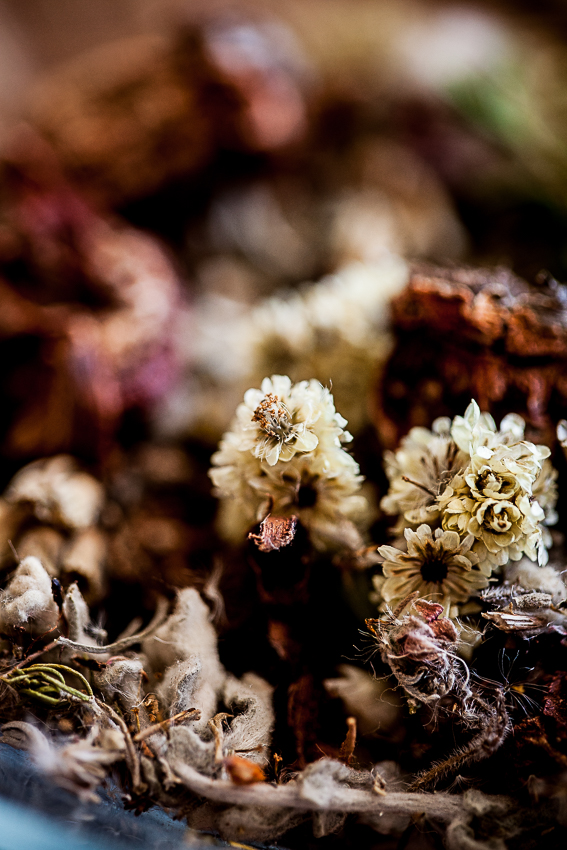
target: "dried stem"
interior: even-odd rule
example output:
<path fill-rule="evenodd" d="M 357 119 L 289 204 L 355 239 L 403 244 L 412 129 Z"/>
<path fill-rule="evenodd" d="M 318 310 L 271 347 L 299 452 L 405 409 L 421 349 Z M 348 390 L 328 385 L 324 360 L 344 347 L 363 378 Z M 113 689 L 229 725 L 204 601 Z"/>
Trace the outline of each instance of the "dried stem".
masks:
<path fill-rule="evenodd" d="M 127 726 L 124 720 L 107 704 L 101 700 L 95 697 L 96 705 L 118 726 L 124 737 L 126 749 L 126 761 L 132 776 L 133 789 L 135 793 L 139 794 L 143 793 L 147 790 L 147 786 L 141 780 L 141 776 L 139 759 Z"/>
<path fill-rule="evenodd" d="M 192 708 L 178 713 L 172 717 L 156 723 L 137 733 L 133 738 L 133 742 L 139 742 L 144 740 L 157 732 L 165 730 L 168 726 L 177 724 L 183 720 L 192 720 L 196 721 L 200 719 L 201 713 L 199 709 Z"/>
<path fill-rule="evenodd" d="M 0 678 L 3 678 L 11 672 L 19 669 L 30 663 L 32 661 L 59 645 L 59 639 L 56 639 L 41 649 L 28 656 L 16 664 L 8 668 L 0 673 Z"/>
<path fill-rule="evenodd" d="M 113 643 L 102 646 L 81 644 L 64 637 L 60 637 L 57 642 L 58 645 L 67 646 L 77 651 L 95 654 L 106 654 L 104 653 L 116 654 L 148 637 L 165 621 L 169 604 L 165 598 L 161 597 L 158 602 L 155 614 L 148 626 L 142 631 L 134 635 L 128 636 Z"/>
<path fill-rule="evenodd" d="M 36 665 L 23 669 L 15 669 L 1 677 L 6 682 L 20 692 L 51 705 L 57 705 L 66 697 L 61 694 L 78 699 L 83 702 L 89 702 L 93 697 L 93 692 L 88 682 L 81 673 L 67 666 L 58 664 L 47 664 L 43 665 Z M 82 692 L 66 683 L 63 672 L 80 680 L 88 693 Z"/>
<path fill-rule="evenodd" d="M 357 731 L 357 723 L 355 717 L 349 717 L 346 719 L 347 727 L 347 735 L 342 745 L 341 745 L 339 757 L 345 764 L 349 765 L 352 759 L 356 745 Z"/>
<path fill-rule="evenodd" d="M 413 480 L 406 476 L 402 476 L 402 480 L 420 489 L 426 493 L 431 497 L 435 499 L 437 495 L 422 484 Z"/>
<path fill-rule="evenodd" d="M 223 735 L 222 724 L 225 719 L 232 718 L 234 715 L 222 712 L 217 714 L 213 718 L 208 721 L 208 725 L 213 733 L 215 741 L 215 762 L 223 762 Z"/>

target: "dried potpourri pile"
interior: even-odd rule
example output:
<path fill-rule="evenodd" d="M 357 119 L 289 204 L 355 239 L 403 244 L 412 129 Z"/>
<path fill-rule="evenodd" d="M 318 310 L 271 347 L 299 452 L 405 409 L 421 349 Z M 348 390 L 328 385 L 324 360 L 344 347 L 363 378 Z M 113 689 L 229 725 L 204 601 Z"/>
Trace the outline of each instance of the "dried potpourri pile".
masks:
<path fill-rule="evenodd" d="M 54 75 L 36 95 L 27 126 L 15 130 L 3 149 L 0 242 L 2 372 L 0 542 L 3 588 L 0 600 L 2 741 L 27 750 L 40 772 L 85 803 L 98 800 L 103 783 L 116 782 L 125 806 L 141 813 L 157 803 L 192 828 L 238 842 L 277 841 L 283 846 L 532 848 L 544 832 L 548 847 L 565 846 L 567 781 L 567 562 L 562 531 L 567 438 L 567 290 L 549 274 L 533 275 L 546 262 L 561 278 L 567 272 L 559 245 L 497 229 L 492 201 L 514 186 L 510 209 L 536 208 L 557 224 L 565 214 L 558 188 L 561 150 L 542 139 L 528 123 L 520 140 L 503 125 L 479 127 L 467 114 L 467 97 L 493 102 L 490 74 L 466 76 L 436 99 L 407 79 L 400 92 L 377 80 L 344 50 L 301 55 L 285 26 L 259 16 L 218 16 L 163 36 L 119 42 Z M 298 40 L 313 28 L 312 14 L 288 9 Z M 514 77 L 523 97 L 544 113 L 532 81 Z M 494 239 L 514 269 L 494 267 Z M 355 93 L 336 74 L 336 62 L 359 83 Z M 522 42 L 510 21 L 508 61 Z M 448 145 L 453 163 L 437 160 Z M 427 15 L 419 35 L 427 48 Z"/>

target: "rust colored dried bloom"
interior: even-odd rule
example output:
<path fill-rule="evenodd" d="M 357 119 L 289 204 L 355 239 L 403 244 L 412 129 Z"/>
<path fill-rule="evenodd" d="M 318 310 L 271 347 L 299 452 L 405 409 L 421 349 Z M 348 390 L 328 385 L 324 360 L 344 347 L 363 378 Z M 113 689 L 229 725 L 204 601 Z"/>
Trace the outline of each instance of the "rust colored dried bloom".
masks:
<path fill-rule="evenodd" d="M 410 696 L 422 702 L 436 702 L 449 692 L 468 688 L 468 671 L 455 652 L 458 642 L 458 633 L 452 621 L 441 617 L 442 607 L 436 604 L 424 610 L 423 600 L 419 600 L 421 608 L 415 608 L 419 592 L 406 596 L 394 610 L 378 620 L 366 620 L 367 624 L 377 639 L 383 661 L 389 665 L 398 681 Z M 411 611 L 412 606 L 417 613 L 402 613 L 407 610 Z"/>
<path fill-rule="evenodd" d="M 268 552 L 277 550 L 292 543 L 295 536 L 298 521 L 296 516 L 286 517 L 280 517 L 267 515 L 260 525 L 260 534 L 249 533 L 248 537 L 255 542 L 260 552 Z"/>

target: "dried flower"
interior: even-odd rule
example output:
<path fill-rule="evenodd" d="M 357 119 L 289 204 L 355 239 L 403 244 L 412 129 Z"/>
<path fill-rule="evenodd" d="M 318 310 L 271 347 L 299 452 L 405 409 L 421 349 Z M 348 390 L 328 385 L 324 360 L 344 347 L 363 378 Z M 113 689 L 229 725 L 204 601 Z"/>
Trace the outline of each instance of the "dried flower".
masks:
<path fill-rule="evenodd" d="M 245 393 L 244 402 L 237 409 L 233 430 L 240 435 L 240 451 L 251 451 L 255 456 L 273 466 L 280 460 L 288 461 L 297 453 L 314 451 L 321 439 L 328 445 L 340 446 L 342 442 L 348 442 L 352 437 L 343 429 L 347 422 L 335 411 L 332 394 L 315 380 L 301 382 L 292 386 L 288 376 L 275 375 L 263 380 L 261 390 L 251 389 Z"/>
<path fill-rule="evenodd" d="M 458 659 L 455 651 L 458 645 L 459 634 L 452 621 L 442 617 L 443 609 L 441 605 L 418 598 L 420 594 L 416 592 L 403 598 L 393 611 L 389 610 L 381 620 L 366 620 L 372 633 L 376 636 L 383 661 L 389 665 L 398 681 L 410 697 L 425 703 L 434 703 L 450 692 L 461 692 L 465 700 L 470 694 L 468 670 Z"/>
<path fill-rule="evenodd" d="M 387 513 L 399 516 L 393 531 L 398 534 L 406 528 L 426 523 L 433 528 L 440 525 L 443 529 L 456 532 L 462 540 L 470 536 L 474 537 L 473 551 L 478 559 L 478 569 L 488 577 L 494 568 L 504 565 L 509 559 L 518 560 L 524 553 L 541 564 L 547 563 L 547 548 L 552 542 L 545 526 L 556 521 L 555 504 L 557 498 L 556 473 L 548 460 L 550 449 L 524 440 L 524 420 L 516 414 L 505 416 L 498 430 L 492 416 L 481 412 L 473 399 L 463 416 L 456 416 L 452 423 L 447 419 L 436 420 L 432 431 L 414 427 L 403 440 L 398 452 L 386 454 L 386 469 L 390 482 L 390 490 L 380 504 Z M 537 500 L 540 495 L 545 506 Z"/>
<path fill-rule="evenodd" d="M 470 534 L 476 539 L 474 550 L 479 556 L 481 569 L 489 576 L 493 568 L 505 564 L 509 559 L 518 560 L 524 553 L 541 564 L 548 562 L 541 524 L 545 518 L 544 511 L 532 495 L 532 489 L 542 469 L 543 460 L 549 455 L 549 449 L 523 441 L 511 444 L 501 444 L 490 449 L 486 444 L 476 445 L 471 441 L 471 448 L 474 452 L 469 465 L 462 473 L 458 473 L 438 499 L 444 528 L 457 531 L 462 535 Z"/>
<path fill-rule="evenodd" d="M 436 707 L 449 693 L 453 699 L 453 710 L 468 727 L 476 732 L 467 743 L 453 752 L 444 762 L 438 763 L 415 780 L 409 790 L 420 790 L 429 785 L 434 785 L 441 777 L 454 772 L 463 765 L 489 756 L 501 745 L 512 727 L 506 708 L 502 689 L 497 689 L 492 702 L 485 699 L 476 685 L 472 684 L 468 666 L 456 652 L 460 636 L 454 624 L 442 616 L 443 606 L 419 598 L 417 591 L 402 600 L 393 611 L 389 610 L 381 620 L 366 620 L 372 634 L 376 637 L 382 658 L 411 699 Z"/>
<path fill-rule="evenodd" d="M 344 429 L 346 422 L 335 410 L 332 395 L 314 380 L 291 386 L 289 378 L 275 376 L 262 382 L 262 391 L 247 391 L 245 404 L 239 407 L 232 428 L 222 439 L 219 450 L 212 458 L 213 466 L 209 473 L 218 493 L 223 499 L 220 515 L 221 528 L 225 536 L 236 541 L 244 539 L 248 531 L 270 513 L 281 518 L 296 517 L 308 531 L 316 549 L 360 547 L 362 540 L 359 529 L 366 519 L 368 508 L 366 500 L 358 493 L 362 480 L 357 462 L 340 446 L 351 437 Z"/>
<path fill-rule="evenodd" d="M 488 586 L 487 578 L 477 569 L 478 557 L 471 549 L 475 539 L 469 535 L 463 541 L 457 532 L 437 529 L 434 533 L 428 525 L 423 524 L 415 532 L 407 528 L 404 533 L 407 543 L 407 553 L 391 546 L 382 546 L 377 550 L 384 559 L 383 572 L 386 579 L 380 588 L 382 597 L 389 603 L 399 601 L 415 591 L 424 597 L 433 598 L 448 611 L 455 602 L 465 602 L 477 589 Z"/>
<path fill-rule="evenodd" d="M 431 431 L 422 427 L 413 427 L 407 436 L 402 439 L 400 447 L 396 452 L 385 452 L 386 472 L 390 482 L 389 493 L 381 500 L 381 507 L 388 515 L 399 515 L 399 520 L 394 532 L 399 533 L 407 526 L 417 526 L 424 522 L 432 524 L 439 520 L 439 508 L 436 500 L 439 493 L 443 491 L 456 472 L 468 462 L 468 455 L 458 449 L 450 434 L 451 421 L 447 418 L 438 418 L 433 424 Z"/>
<path fill-rule="evenodd" d="M 509 414 L 503 418 L 499 431 L 492 416 L 487 413 L 481 413 L 476 401 L 472 400 L 465 413 L 464 417 L 458 416 L 454 418 L 451 430 L 452 438 L 461 450 L 472 456 L 482 447 L 491 448 L 496 445 L 501 444 L 509 445 L 522 439 L 524 435 L 525 425 L 524 420 L 516 414 Z"/>
<path fill-rule="evenodd" d="M 266 552 L 274 551 L 291 544 L 295 536 L 297 525 L 297 516 L 291 516 L 286 518 L 278 517 L 274 517 L 269 513 L 260 524 L 260 534 L 255 534 L 251 533 L 247 536 L 254 541 L 258 547 L 259 551 Z"/>

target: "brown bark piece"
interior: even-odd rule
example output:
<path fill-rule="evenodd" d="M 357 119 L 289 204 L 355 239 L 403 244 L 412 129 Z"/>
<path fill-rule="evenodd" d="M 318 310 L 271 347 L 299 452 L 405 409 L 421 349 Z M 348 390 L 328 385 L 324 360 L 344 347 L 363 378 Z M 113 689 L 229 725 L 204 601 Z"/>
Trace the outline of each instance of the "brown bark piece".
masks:
<path fill-rule="evenodd" d="M 309 674 L 305 674 L 290 685 L 288 693 L 288 724 L 294 732 L 298 766 L 303 769 L 310 759 L 311 752 L 316 740 L 315 726 L 318 713 L 318 707 L 313 676 Z"/>
<path fill-rule="evenodd" d="M 398 342 L 385 370 L 376 398 L 375 415 L 376 426 L 385 447 L 395 448 L 402 436 L 413 426 L 429 427 L 435 417 L 461 415 L 473 397 L 482 409 L 491 412 L 496 419 L 514 410 L 526 419 L 528 439 L 553 445 L 556 421 L 567 414 L 567 288 L 551 279 L 531 285 L 506 269 L 439 268 L 415 265 L 406 290 L 393 301 L 393 316 Z"/>

